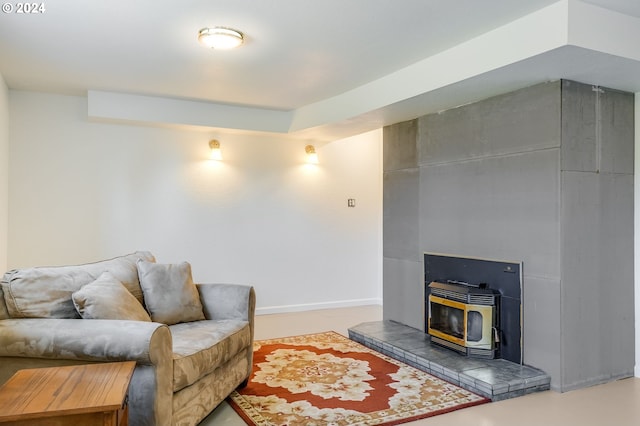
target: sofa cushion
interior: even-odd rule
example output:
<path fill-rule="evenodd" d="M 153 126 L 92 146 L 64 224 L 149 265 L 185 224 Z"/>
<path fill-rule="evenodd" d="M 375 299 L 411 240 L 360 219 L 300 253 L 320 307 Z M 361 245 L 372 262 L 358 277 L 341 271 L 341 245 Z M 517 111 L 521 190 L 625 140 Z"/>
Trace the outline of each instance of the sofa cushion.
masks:
<path fill-rule="evenodd" d="M 177 391 L 196 382 L 222 365 L 244 349 L 252 346 L 249 322 L 240 320 L 204 320 L 195 322 L 176 324 L 169 327 L 172 335 L 173 345 L 173 361 L 174 365 L 173 392 Z"/>
<path fill-rule="evenodd" d="M 144 309 L 141 303 L 109 272 L 105 271 L 94 281 L 84 286 L 79 290 L 72 294 L 72 299 L 76 309 L 83 319 L 112 319 L 142 321 L 151 321 L 149 315 Z"/>
<path fill-rule="evenodd" d="M 156 260 L 150 252 L 136 252 L 131 254 L 93 263 L 72 266 L 40 267 L 17 269 L 7 272 L 3 277 L 1 283 L 8 312 L 12 318 L 80 318 L 72 300 L 71 295 L 85 285 L 95 280 L 105 271 L 109 271 L 117 279 L 142 303 L 143 297 L 139 282 L 136 261 L 142 259 L 152 262 Z"/>
<path fill-rule="evenodd" d="M 157 264 L 140 259 L 137 264 L 141 287 L 144 295 L 146 306 L 153 321 L 170 325 L 185 322 L 201 320 L 205 319 L 198 291 L 192 279 L 191 266 L 187 261 L 179 264 Z"/>

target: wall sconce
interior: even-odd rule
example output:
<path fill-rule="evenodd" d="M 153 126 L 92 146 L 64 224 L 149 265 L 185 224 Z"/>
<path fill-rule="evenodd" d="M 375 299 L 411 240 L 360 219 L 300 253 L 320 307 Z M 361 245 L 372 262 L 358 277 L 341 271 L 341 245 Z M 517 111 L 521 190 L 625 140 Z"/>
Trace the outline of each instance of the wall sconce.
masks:
<path fill-rule="evenodd" d="M 312 164 L 317 164 L 319 163 L 318 156 L 316 152 L 315 147 L 312 145 L 308 145 L 305 147 L 305 151 L 307 155 L 307 163 Z"/>
<path fill-rule="evenodd" d="M 222 160 L 222 156 L 220 147 L 220 143 L 217 139 L 213 139 L 209 141 L 210 153 L 210 159 L 213 160 L 218 160 L 216 161 Z"/>

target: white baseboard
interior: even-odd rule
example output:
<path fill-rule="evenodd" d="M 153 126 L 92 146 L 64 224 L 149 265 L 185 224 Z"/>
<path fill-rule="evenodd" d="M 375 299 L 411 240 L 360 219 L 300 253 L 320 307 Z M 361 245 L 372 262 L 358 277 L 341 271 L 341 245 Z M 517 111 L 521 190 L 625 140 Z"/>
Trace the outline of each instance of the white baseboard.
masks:
<path fill-rule="evenodd" d="M 374 298 L 370 299 L 358 299 L 328 302 L 304 304 L 261 307 L 256 308 L 256 315 L 261 315 L 281 313 L 310 311 L 315 310 L 339 308 L 360 306 L 373 305 L 382 305 L 382 298 Z"/>

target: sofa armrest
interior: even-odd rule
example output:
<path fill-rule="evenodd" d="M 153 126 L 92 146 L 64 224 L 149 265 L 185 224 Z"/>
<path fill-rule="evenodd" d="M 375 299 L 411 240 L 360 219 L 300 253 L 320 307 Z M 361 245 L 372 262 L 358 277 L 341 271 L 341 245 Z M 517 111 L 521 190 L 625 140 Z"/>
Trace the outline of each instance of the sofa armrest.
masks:
<path fill-rule="evenodd" d="M 130 424 L 152 424 L 160 426 L 170 426 L 172 416 L 172 400 L 173 366 L 172 339 L 169 327 L 163 324 L 139 321 L 72 319 L 29 319 L 8 319 L 0 320 L 0 377 L 14 373 L 9 371 L 16 360 L 34 358 L 34 365 L 41 361 L 59 360 L 67 365 L 76 361 L 99 362 L 136 361 L 137 365 L 129 387 L 129 412 Z M 11 362 L 3 362 L 3 356 Z"/>
<path fill-rule="evenodd" d="M 48 319 L 10 319 L 0 320 L 0 356 L 38 358 L 50 358 L 107 362 L 132 360 L 142 364 L 161 364 L 172 361 L 172 343 L 169 328 L 165 325 L 151 322 L 108 320 Z"/>
<path fill-rule="evenodd" d="M 196 284 L 203 307 L 205 318 L 211 320 L 224 320 L 233 319 L 247 321 L 250 327 L 251 342 L 253 342 L 255 327 L 255 317 L 256 297 L 254 288 L 251 286 L 235 284 L 201 284 Z M 250 363 L 251 359 L 252 350 L 250 351 Z"/>
<path fill-rule="evenodd" d="M 252 321 L 255 314 L 255 293 L 253 287 L 244 285 L 230 284 L 196 284 L 198 289 L 206 318 L 212 320 L 217 320 L 236 319 L 248 321 Z"/>

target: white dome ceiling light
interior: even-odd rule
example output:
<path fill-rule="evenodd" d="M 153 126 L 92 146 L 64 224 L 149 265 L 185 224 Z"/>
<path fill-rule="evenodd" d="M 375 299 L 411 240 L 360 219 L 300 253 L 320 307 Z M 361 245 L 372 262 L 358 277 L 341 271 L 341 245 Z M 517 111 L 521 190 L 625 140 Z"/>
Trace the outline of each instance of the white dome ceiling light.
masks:
<path fill-rule="evenodd" d="M 199 31 L 198 39 L 201 44 L 210 48 L 222 50 L 226 50 L 235 48 L 241 45 L 244 41 L 244 35 L 239 31 L 234 29 L 223 27 L 214 27 L 212 28 L 204 28 Z"/>

